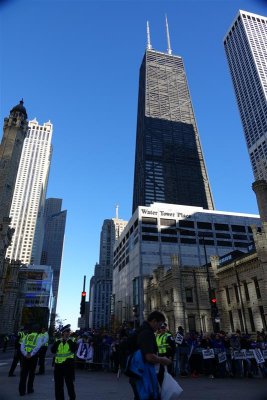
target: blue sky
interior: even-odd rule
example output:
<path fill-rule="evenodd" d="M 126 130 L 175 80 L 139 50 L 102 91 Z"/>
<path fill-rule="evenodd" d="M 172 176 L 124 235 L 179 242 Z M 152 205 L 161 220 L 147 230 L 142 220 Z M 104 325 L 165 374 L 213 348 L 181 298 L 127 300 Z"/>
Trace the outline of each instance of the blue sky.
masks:
<path fill-rule="evenodd" d="M 127 221 L 131 217 L 139 67 L 146 47 L 146 20 L 150 21 L 152 47 L 160 51 L 166 51 L 166 41 L 164 15 L 168 15 L 173 53 L 183 57 L 194 109 L 215 203 L 217 210 L 253 213 L 258 213 L 255 197 L 251 189 L 253 177 L 223 46 L 223 38 L 239 9 L 266 15 L 267 1 L 260 0 L 132 1 L 77 1 L 7 0 L 0 3 L 0 42 L 2 50 L 1 70 L 0 117 L 2 121 L 12 108 L 23 96 L 29 119 L 36 118 L 42 124 L 50 119 L 54 126 L 53 143 L 53 155 L 47 197 L 63 197 L 63 205 L 68 212 L 62 271 L 59 294 L 58 313 L 76 328 L 83 278 L 87 275 L 87 287 L 95 264 L 99 258 L 99 238 L 103 219 L 115 217 L 115 205 L 120 204 L 119 216 Z"/>

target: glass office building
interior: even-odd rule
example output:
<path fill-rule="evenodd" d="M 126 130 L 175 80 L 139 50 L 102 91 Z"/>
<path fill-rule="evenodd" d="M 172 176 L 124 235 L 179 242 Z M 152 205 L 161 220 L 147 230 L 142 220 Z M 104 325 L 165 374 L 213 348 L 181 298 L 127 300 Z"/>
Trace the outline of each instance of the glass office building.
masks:
<path fill-rule="evenodd" d="M 240 10 L 224 39 L 224 45 L 232 79 L 241 118 L 248 150 L 255 180 L 267 179 L 267 73 L 267 18 L 263 16 Z"/>

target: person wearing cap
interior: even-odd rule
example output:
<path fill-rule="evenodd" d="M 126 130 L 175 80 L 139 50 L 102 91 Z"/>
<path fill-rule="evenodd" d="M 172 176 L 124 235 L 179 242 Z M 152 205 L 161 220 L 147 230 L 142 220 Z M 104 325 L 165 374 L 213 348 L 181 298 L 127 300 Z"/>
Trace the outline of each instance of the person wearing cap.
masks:
<path fill-rule="evenodd" d="M 164 321 L 160 326 L 160 327 L 156 336 L 156 341 L 158 349 L 158 352 L 159 356 L 168 357 L 171 361 L 173 358 L 176 350 L 176 346 L 175 341 L 172 335 L 167 329 L 167 325 Z M 168 367 L 168 372 L 171 373 L 172 371 L 172 365 L 171 363 Z"/>
<path fill-rule="evenodd" d="M 75 390 L 74 385 L 75 376 L 74 365 L 74 361 L 75 353 L 77 349 L 77 344 L 70 339 L 70 324 L 69 324 L 61 328 L 61 339 L 55 341 L 51 348 L 51 352 L 55 355 L 54 376 L 55 388 L 55 400 L 64 400 L 64 379 L 66 384 L 69 398 L 69 400 L 75 400 L 76 398 Z"/>
<path fill-rule="evenodd" d="M 29 327 L 29 332 L 24 338 L 21 344 L 21 351 L 22 355 L 21 362 L 21 370 L 20 375 L 19 390 L 20 396 L 24 396 L 26 393 L 26 385 L 27 387 L 27 394 L 35 392 L 33 386 L 35 375 L 35 371 L 37 364 L 38 360 L 38 356 L 37 354 L 41 346 L 41 340 L 37 332 L 39 328 L 37 325 L 32 325 L 34 326 Z"/>
<path fill-rule="evenodd" d="M 178 326 L 178 330 L 176 334 L 176 338 L 175 339 L 177 347 L 176 358 L 176 365 L 175 372 L 177 372 L 179 366 L 179 370 L 180 376 L 184 377 L 188 376 L 188 359 L 189 349 L 190 351 L 187 341 L 187 339 L 184 333 L 184 330 L 182 326 Z"/>

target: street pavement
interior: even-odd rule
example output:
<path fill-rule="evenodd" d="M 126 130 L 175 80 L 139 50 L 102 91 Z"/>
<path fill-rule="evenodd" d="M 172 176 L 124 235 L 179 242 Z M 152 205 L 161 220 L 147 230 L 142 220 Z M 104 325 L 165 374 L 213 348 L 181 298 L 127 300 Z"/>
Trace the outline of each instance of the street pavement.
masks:
<path fill-rule="evenodd" d="M 267 379 L 210 379 L 205 377 L 195 378 L 179 378 L 179 382 L 184 390 L 180 398 L 182 400 L 239 400 L 267 400 Z M 132 400 L 133 396 L 127 378 L 122 375 L 118 381 L 116 374 L 110 372 L 77 370 L 75 383 L 77 400 Z M 0 400 L 14 400 L 20 398 L 18 391 L 19 375 L 19 365 L 15 371 L 16 377 L 12 378 L 7 377 L 8 371 L 12 361 L 12 351 L 8 349 L 7 353 L 0 353 Z M 52 361 L 51 355 L 48 355 L 46 362 L 46 374 L 44 375 L 35 377 L 34 388 L 35 392 L 24 397 L 25 400 L 54 400 L 54 387 Z"/>

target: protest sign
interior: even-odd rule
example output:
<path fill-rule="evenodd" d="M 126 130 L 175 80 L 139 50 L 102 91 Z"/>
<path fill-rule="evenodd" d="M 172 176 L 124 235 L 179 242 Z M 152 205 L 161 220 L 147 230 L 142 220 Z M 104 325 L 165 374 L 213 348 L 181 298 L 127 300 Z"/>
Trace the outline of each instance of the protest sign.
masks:
<path fill-rule="evenodd" d="M 218 353 L 218 362 L 221 363 L 225 362 L 227 358 L 226 356 L 226 352 L 222 352 Z"/>
<path fill-rule="evenodd" d="M 181 334 L 177 333 L 175 340 L 176 343 L 178 344 L 182 344 L 183 340 L 183 336 Z"/>
<path fill-rule="evenodd" d="M 259 364 L 264 363 L 265 361 L 262 354 L 260 349 L 255 349 L 253 350 L 255 359 L 258 365 Z"/>
<path fill-rule="evenodd" d="M 207 350 L 202 350 L 203 359 L 206 359 L 215 358 L 214 351 L 213 349 L 205 349 Z"/>

